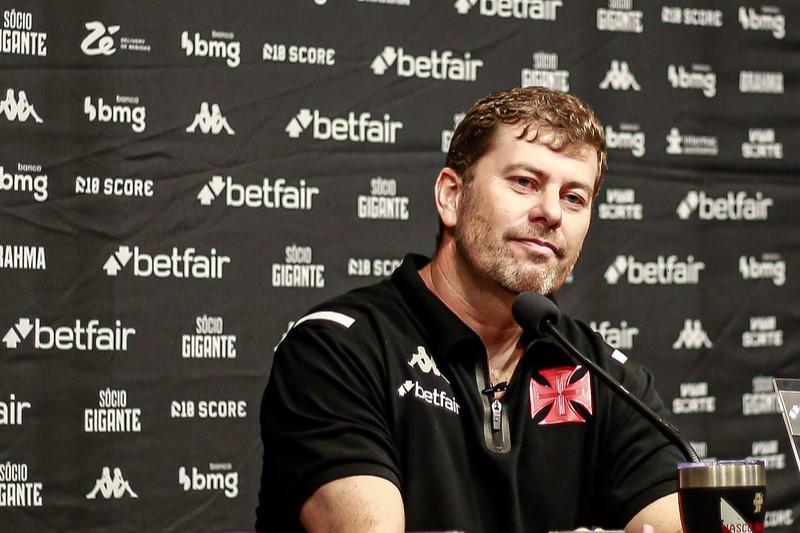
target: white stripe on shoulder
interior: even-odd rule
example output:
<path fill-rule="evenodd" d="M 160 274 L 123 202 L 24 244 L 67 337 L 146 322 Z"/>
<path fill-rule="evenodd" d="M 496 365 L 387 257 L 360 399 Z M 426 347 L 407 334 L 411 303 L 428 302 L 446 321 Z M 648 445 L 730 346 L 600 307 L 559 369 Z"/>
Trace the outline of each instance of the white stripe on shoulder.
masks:
<path fill-rule="evenodd" d="M 343 326 L 343 327 L 348 328 L 355 322 L 355 319 L 344 314 L 331 311 L 320 311 L 318 312 L 312 313 L 303 317 L 296 322 L 293 327 L 295 327 L 306 321 L 313 320 L 321 320 L 333 322 Z"/>
<path fill-rule="evenodd" d="M 615 349 L 611 355 L 611 357 L 617 361 L 622 364 L 624 364 L 627 362 L 628 358 L 625 354 L 620 351 L 616 349 Z"/>

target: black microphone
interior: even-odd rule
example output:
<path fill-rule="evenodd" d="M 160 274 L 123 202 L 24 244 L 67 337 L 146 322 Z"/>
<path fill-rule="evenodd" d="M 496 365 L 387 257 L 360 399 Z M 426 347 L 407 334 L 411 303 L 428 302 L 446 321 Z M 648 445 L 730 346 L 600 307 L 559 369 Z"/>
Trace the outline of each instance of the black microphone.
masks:
<path fill-rule="evenodd" d="M 582 364 L 645 417 L 671 442 L 680 448 L 687 460 L 697 463 L 699 459 L 693 447 L 683 438 L 678 429 L 661 417 L 647 405 L 629 391 L 606 371 L 580 352 L 555 326 L 561 315 L 560 311 L 554 302 L 542 295 L 532 292 L 524 292 L 517 296 L 512 305 L 512 313 L 516 321 L 523 329 L 527 333 L 537 338 L 551 336 L 578 362 Z"/>

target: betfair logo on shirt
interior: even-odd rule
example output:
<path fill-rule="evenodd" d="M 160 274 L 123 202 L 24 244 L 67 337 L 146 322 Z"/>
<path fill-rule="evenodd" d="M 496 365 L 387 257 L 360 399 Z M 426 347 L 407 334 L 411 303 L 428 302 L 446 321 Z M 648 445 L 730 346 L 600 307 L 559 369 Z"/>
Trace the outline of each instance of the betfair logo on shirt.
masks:
<path fill-rule="evenodd" d="M 452 398 L 448 396 L 447 392 L 436 388 L 431 391 L 426 389 L 416 381 L 412 380 L 406 380 L 397 389 L 398 395 L 402 398 L 413 391 L 413 397 L 426 403 L 445 410 L 457 415 L 459 414 L 460 408 L 459 404 Z"/>

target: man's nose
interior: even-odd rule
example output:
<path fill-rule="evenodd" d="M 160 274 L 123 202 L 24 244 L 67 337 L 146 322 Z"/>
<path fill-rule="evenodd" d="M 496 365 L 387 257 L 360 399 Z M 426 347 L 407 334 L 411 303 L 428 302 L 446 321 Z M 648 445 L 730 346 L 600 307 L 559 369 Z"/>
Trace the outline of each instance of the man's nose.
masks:
<path fill-rule="evenodd" d="M 562 208 L 561 204 L 560 191 L 544 188 L 535 198 L 534 203 L 529 212 L 529 221 L 543 224 L 549 227 L 557 227 L 561 224 L 562 218 Z"/>

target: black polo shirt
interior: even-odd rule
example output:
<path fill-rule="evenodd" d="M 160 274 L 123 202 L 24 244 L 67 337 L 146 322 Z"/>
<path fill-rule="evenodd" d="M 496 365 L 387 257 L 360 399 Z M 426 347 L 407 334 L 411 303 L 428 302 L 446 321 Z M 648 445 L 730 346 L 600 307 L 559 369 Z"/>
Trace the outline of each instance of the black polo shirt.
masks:
<path fill-rule="evenodd" d="M 487 355 L 481 340 L 426 287 L 417 272 L 428 259 L 409 255 L 389 280 L 339 296 L 318 307 L 296 323 L 277 350 L 262 404 L 261 421 L 264 456 L 257 529 L 271 531 L 299 531 L 299 509 L 312 492 L 327 482 L 350 475 L 375 475 L 392 481 L 403 494 L 407 531 L 542 532 L 586 527 L 621 528 L 645 505 L 676 490 L 676 463 L 684 459 L 678 449 L 604 385 L 576 366 L 557 344 L 544 338 L 530 343 L 503 398 L 495 402 L 488 388 Z M 557 326 L 574 344 L 658 412 L 667 414 L 647 372 L 613 351 L 589 326 L 564 316 Z"/>

